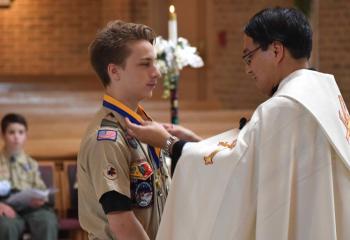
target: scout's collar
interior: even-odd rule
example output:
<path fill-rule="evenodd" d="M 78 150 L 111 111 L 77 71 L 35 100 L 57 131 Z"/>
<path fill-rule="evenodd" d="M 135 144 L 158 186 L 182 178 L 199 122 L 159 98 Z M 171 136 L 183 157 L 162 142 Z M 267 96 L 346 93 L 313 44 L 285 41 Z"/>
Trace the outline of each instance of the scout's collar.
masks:
<path fill-rule="evenodd" d="M 115 111 L 124 117 L 130 118 L 128 119 L 135 124 L 141 125 L 140 124 L 140 122 L 144 119 L 139 115 L 145 115 L 147 120 L 150 120 L 146 114 L 145 114 L 143 109 L 139 104 L 138 107 L 137 112 L 135 112 L 125 105 L 119 101 L 108 95 L 104 95 L 103 100 L 103 106 L 107 108 Z"/>
<path fill-rule="evenodd" d="M 4 147 L 2 150 L 3 157 L 4 156 L 9 162 L 11 158 L 11 157 L 15 157 L 14 158 L 16 162 L 24 163 L 28 162 L 26 160 L 26 156 L 23 150 L 16 153 L 11 153 L 13 154 L 8 153 Z"/>
<path fill-rule="evenodd" d="M 103 100 L 103 106 L 116 112 L 120 114 L 121 116 L 126 117 L 133 123 L 139 125 L 141 125 L 141 121 L 144 120 L 151 120 L 151 119 L 145 112 L 141 106 L 139 104 L 138 107 L 137 112 L 135 112 L 125 105 L 112 97 L 108 95 L 104 95 Z M 148 145 L 149 150 L 156 165 L 158 169 L 159 167 L 160 149 L 152 146 Z"/>

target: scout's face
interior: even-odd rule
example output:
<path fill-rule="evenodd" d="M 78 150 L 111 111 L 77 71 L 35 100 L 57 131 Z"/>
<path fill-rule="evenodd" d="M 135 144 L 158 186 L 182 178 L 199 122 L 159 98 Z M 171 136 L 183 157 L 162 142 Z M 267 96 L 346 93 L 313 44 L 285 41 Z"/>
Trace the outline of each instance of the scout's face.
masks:
<path fill-rule="evenodd" d="M 5 147 L 8 152 L 13 153 L 18 152 L 22 150 L 27 138 L 27 131 L 24 125 L 17 123 L 10 123 L 7 128 L 5 132 L 3 133 L 3 137 L 5 145 Z"/>
<path fill-rule="evenodd" d="M 135 100 L 140 101 L 145 98 L 151 97 L 154 89 L 160 76 L 160 72 L 155 65 L 156 54 L 154 48 L 151 43 L 145 40 L 139 40 L 127 44 L 131 51 L 131 53 L 125 62 L 125 68 L 118 67 L 119 87 L 123 88 L 124 95 Z"/>
<path fill-rule="evenodd" d="M 255 82 L 259 90 L 263 93 L 267 95 L 271 95 L 272 90 L 277 80 L 276 78 L 278 74 L 276 74 L 276 60 L 275 58 L 272 43 L 266 50 L 262 50 L 258 44 L 254 43 L 252 38 L 251 38 L 244 34 L 243 43 L 243 59 L 245 63 L 245 68 L 246 72 Z"/>

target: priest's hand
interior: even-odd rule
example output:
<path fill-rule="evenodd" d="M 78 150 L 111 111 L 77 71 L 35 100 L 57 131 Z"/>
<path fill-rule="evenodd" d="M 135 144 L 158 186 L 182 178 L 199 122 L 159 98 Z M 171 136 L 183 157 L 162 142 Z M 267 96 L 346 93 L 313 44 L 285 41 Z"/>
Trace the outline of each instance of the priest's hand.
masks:
<path fill-rule="evenodd" d="M 16 213 L 14 209 L 10 206 L 6 204 L 2 203 L 0 203 L 0 216 L 5 216 L 9 218 L 14 218 L 16 217 Z"/>
<path fill-rule="evenodd" d="M 175 125 L 166 123 L 161 125 L 172 135 L 182 140 L 190 142 L 197 142 L 202 140 L 203 139 L 189 129 L 186 128 L 180 125 Z"/>
<path fill-rule="evenodd" d="M 164 148 L 166 144 L 167 139 L 171 136 L 169 132 L 160 124 L 154 121 L 142 121 L 140 126 L 133 123 L 131 123 L 129 119 L 125 118 L 126 123 L 128 132 L 131 136 L 135 137 L 142 142 L 143 142 L 155 147 Z"/>

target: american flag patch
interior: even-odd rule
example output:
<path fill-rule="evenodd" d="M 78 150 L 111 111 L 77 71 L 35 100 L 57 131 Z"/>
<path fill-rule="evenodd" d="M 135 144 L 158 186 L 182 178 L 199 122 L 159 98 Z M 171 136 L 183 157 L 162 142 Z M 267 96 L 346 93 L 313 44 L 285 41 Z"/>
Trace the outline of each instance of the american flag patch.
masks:
<path fill-rule="evenodd" d="M 105 140 L 115 141 L 117 138 L 117 131 L 111 130 L 98 130 L 97 137 L 97 139 L 98 141 Z"/>

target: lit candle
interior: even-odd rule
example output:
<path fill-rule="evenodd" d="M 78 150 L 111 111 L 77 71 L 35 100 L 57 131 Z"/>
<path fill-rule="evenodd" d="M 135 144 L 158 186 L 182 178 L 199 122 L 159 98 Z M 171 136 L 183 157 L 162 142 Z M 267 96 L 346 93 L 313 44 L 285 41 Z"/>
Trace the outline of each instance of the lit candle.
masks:
<path fill-rule="evenodd" d="M 176 17 L 175 8 L 172 4 L 169 8 L 169 13 L 168 30 L 168 37 L 169 41 L 171 41 L 176 44 L 177 42 L 177 21 Z"/>

